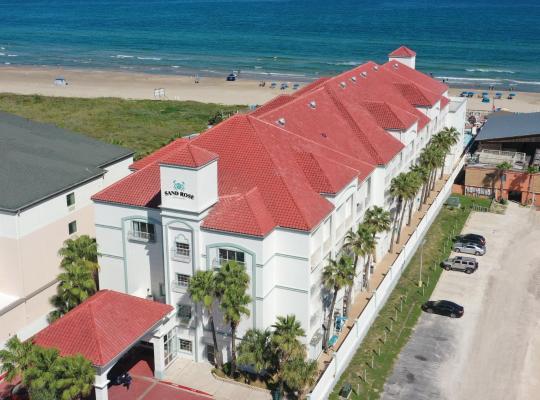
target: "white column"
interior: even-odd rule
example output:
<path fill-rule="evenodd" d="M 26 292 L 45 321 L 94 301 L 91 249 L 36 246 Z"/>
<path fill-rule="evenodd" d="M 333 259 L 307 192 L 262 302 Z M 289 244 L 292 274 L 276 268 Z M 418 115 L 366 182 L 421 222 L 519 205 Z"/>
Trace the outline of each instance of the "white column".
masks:
<path fill-rule="evenodd" d="M 109 381 L 107 378 L 107 370 L 100 375 L 96 374 L 94 383 L 95 395 L 96 400 L 108 400 L 108 385 Z"/>
<path fill-rule="evenodd" d="M 154 359 L 154 374 L 155 378 L 160 379 L 164 378 L 165 370 L 165 360 L 163 339 L 164 338 L 160 337 L 154 336 L 151 341 L 153 345 Z"/>

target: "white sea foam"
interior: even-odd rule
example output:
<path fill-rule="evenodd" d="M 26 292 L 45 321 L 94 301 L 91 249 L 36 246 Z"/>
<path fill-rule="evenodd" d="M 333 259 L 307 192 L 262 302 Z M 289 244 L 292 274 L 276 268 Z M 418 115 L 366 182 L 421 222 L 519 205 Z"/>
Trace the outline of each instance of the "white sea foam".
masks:
<path fill-rule="evenodd" d="M 159 61 L 162 59 L 158 57 L 139 57 L 138 55 L 137 59 L 140 60 L 150 60 Z"/>
<path fill-rule="evenodd" d="M 344 61 L 342 62 L 329 62 L 325 63 L 328 65 L 345 66 L 356 66 L 361 64 L 361 62 L 357 61 Z"/>
<path fill-rule="evenodd" d="M 476 72 L 487 73 L 491 72 L 500 73 L 514 74 L 516 72 L 511 70 L 496 69 L 472 68 L 468 68 L 470 69 L 466 69 L 466 71 L 471 72 Z"/>
<path fill-rule="evenodd" d="M 18 57 L 18 55 L 14 54 L 7 54 L 7 57 Z"/>
<path fill-rule="evenodd" d="M 0 56 L 5 56 L 5 53 L 0 52 Z"/>
<path fill-rule="evenodd" d="M 463 81 L 464 82 L 481 82 L 488 83 L 486 82 L 497 83 L 502 83 L 503 81 L 498 79 L 482 78 L 471 78 L 461 77 L 441 76 L 437 76 L 436 78 L 440 80 L 443 79 L 450 81 L 459 82 Z"/>
<path fill-rule="evenodd" d="M 170 66 L 173 68 L 180 68 L 180 66 L 174 65 Z"/>
<path fill-rule="evenodd" d="M 4 62 L 5 65 L 9 65 L 12 63 L 8 62 Z"/>
<path fill-rule="evenodd" d="M 120 54 L 116 55 L 110 57 L 112 58 L 125 59 L 133 58 L 135 57 L 131 55 L 127 55 Z"/>
<path fill-rule="evenodd" d="M 508 80 L 508 82 L 510 82 L 514 84 L 532 85 L 540 85 L 540 82 L 536 81 L 530 81 L 512 80 Z"/>

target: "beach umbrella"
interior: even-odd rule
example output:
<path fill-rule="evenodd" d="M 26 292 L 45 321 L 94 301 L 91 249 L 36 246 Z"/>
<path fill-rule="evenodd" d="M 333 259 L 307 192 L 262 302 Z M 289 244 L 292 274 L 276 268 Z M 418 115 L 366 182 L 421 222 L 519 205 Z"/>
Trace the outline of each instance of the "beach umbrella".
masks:
<path fill-rule="evenodd" d="M 501 92 L 497 92 L 496 94 L 497 96 L 501 96 L 503 94 Z"/>
<path fill-rule="evenodd" d="M 511 93 L 508 95 L 512 96 L 516 96 L 516 94 L 515 93 Z"/>
<path fill-rule="evenodd" d="M 482 94 L 483 96 L 487 96 L 490 94 L 487 92 L 483 92 Z"/>

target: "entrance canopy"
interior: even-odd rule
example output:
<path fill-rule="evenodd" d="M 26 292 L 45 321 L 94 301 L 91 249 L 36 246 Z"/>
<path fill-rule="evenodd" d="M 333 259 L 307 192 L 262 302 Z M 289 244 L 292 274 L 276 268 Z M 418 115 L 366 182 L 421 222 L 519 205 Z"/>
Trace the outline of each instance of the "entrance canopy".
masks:
<path fill-rule="evenodd" d="M 81 354 L 92 362 L 94 366 L 101 367 L 106 366 L 152 331 L 159 327 L 168 314 L 173 310 L 172 306 L 109 290 L 101 290 L 59 319 L 38 333 L 34 338 L 34 343 L 43 347 L 57 348 L 62 356 Z"/>

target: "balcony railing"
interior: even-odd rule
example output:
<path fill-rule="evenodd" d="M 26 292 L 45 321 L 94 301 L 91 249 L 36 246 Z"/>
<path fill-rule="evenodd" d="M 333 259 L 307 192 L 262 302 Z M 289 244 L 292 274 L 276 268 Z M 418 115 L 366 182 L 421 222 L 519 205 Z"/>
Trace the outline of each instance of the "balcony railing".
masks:
<path fill-rule="evenodd" d="M 325 254 L 328 253 L 331 247 L 331 238 L 328 238 L 328 239 L 324 241 L 323 250 L 323 251 Z"/>
<path fill-rule="evenodd" d="M 322 248 L 320 245 L 313 253 L 310 258 L 310 262 L 312 269 L 313 270 L 315 266 L 317 266 L 321 260 L 322 258 Z"/>
<path fill-rule="evenodd" d="M 188 263 L 191 261 L 191 258 L 189 254 L 186 255 L 185 252 L 180 252 L 175 249 L 174 249 L 172 250 L 171 251 L 171 258 L 174 260 L 183 262 Z"/>
<path fill-rule="evenodd" d="M 178 292 L 185 292 L 187 291 L 188 285 L 187 283 L 183 283 L 176 280 L 173 280 L 171 283 L 171 287 L 173 291 Z"/>
<path fill-rule="evenodd" d="M 155 236 L 153 233 L 138 231 L 129 231 L 128 234 L 128 239 L 133 240 L 145 242 L 154 242 L 155 240 Z"/>

